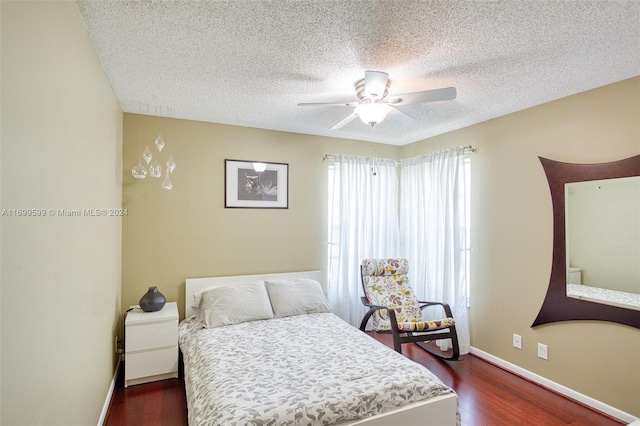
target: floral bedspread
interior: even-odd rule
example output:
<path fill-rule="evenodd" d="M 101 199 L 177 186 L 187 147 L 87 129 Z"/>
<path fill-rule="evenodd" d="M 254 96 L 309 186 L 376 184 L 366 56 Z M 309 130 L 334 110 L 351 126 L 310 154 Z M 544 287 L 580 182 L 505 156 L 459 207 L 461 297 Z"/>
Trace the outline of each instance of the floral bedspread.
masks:
<path fill-rule="evenodd" d="M 189 420 L 189 425 L 322 425 L 371 416 L 408 403 L 453 392 L 426 368 L 391 350 L 332 314 L 321 313 L 243 323 L 212 329 L 201 328 L 193 318 L 184 320 L 179 327 L 179 342 L 184 361 Z"/>

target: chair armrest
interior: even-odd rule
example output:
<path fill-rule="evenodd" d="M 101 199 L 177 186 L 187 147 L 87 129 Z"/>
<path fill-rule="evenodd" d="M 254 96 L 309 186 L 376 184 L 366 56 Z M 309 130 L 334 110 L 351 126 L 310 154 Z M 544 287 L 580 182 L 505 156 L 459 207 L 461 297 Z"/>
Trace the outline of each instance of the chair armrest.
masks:
<path fill-rule="evenodd" d="M 398 332 L 398 328 L 397 321 L 394 309 L 391 307 L 379 305 L 375 305 L 370 303 L 367 297 L 363 296 L 362 295 L 361 300 L 364 305 L 370 309 L 364 316 L 360 326 L 360 330 L 364 331 L 366 327 L 367 322 L 374 312 L 380 310 L 385 309 L 387 311 L 393 332 L 397 334 Z"/>
<path fill-rule="evenodd" d="M 369 303 L 369 302 L 367 297 L 362 296 L 361 299 L 362 303 L 367 307 L 371 308 L 373 310 L 385 309 L 389 310 L 393 310 L 393 308 L 391 307 L 380 305 L 376 305 Z"/>
<path fill-rule="evenodd" d="M 418 301 L 421 310 L 422 310 L 427 307 L 431 306 L 438 305 L 442 306 L 445 312 L 445 315 L 450 318 L 453 318 L 452 312 L 450 307 L 448 303 L 443 302 L 423 301 Z"/>

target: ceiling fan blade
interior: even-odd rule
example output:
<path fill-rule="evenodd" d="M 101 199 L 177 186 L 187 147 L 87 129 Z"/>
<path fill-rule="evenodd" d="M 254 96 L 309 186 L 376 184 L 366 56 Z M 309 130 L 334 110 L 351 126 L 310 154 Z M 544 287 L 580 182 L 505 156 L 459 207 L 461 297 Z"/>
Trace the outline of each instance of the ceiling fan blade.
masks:
<path fill-rule="evenodd" d="M 345 106 L 352 107 L 357 106 L 361 103 L 357 102 L 331 102 L 329 103 L 300 103 L 296 105 L 299 106 Z"/>
<path fill-rule="evenodd" d="M 388 74 L 384 72 L 368 70 L 365 73 L 364 84 L 365 86 L 364 93 L 367 98 L 374 100 L 383 98 L 387 89 L 388 78 Z"/>
<path fill-rule="evenodd" d="M 433 102 L 451 100 L 455 99 L 457 95 L 457 90 L 453 87 L 448 87 L 446 88 L 434 89 L 432 90 L 396 95 L 389 97 L 386 102 L 392 105 L 404 105 L 409 104 Z"/>
<path fill-rule="evenodd" d="M 351 114 L 344 119 L 339 122 L 330 128 L 330 130 L 335 130 L 341 128 L 356 118 L 358 116 L 354 113 Z"/>
<path fill-rule="evenodd" d="M 405 126 L 411 123 L 415 119 L 410 116 L 403 112 L 402 112 L 395 108 L 389 106 L 390 110 L 385 118 L 395 124 L 402 126 Z"/>

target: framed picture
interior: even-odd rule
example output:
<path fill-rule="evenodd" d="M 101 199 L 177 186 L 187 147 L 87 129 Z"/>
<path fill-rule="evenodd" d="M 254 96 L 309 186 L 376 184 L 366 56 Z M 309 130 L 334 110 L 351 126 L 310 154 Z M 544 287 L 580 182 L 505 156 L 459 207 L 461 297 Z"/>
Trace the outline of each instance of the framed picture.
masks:
<path fill-rule="evenodd" d="M 265 208 L 288 209 L 288 164 L 233 160 L 225 159 L 225 208 Z"/>

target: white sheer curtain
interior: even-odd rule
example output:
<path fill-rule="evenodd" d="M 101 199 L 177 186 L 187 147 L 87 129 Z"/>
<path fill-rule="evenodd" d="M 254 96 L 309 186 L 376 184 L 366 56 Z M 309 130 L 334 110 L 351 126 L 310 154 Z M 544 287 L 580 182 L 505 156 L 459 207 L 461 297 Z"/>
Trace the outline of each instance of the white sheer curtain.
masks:
<path fill-rule="evenodd" d="M 467 277 L 466 258 L 468 251 L 466 238 L 467 234 L 464 151 L 464 147 L 456 147 L 402 161 L 401 180 L 400 225 L 402 255 L 409 259 L 409 277 L 413 288 L 420 300 L 444 301 L 450 305 L 455 319 L 459 340 L 461 353 L 469 353 L 470 346 L 467 306 Z M 448 341 L 439 346 L 446 350 Z"/>
<path fill-rule="evenodd" d="M 396 160 L 376 159 L 341 155 L 335 157 L 333 171 L 330 175 L 329 196 L 329 248 L 328 252 L 329 268 L 327 289 L 328 299 L 336 315 L 353 325 L 358 326 L 366 310 L 361 302 L 360 264 L 363 258 L 396 257 L 399 253 L 399 240 L 397 215 L 398 181 Z"/>

